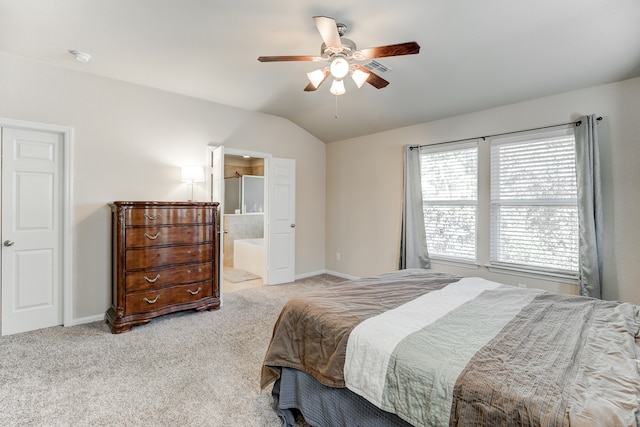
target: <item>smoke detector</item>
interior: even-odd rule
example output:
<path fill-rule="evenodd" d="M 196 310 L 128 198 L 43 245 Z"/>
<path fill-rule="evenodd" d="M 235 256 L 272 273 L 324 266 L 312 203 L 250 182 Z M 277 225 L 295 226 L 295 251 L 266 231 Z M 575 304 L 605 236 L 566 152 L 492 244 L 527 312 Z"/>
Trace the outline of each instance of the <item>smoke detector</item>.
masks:
<path fill-rule="evenodd" d="M 69 50 L 69 54 L 70 52 L 74 56 L 77 61 L 85 63 L 89 62 L 91 55 L 85 52 L 80 51 L 76 50 Z"/>

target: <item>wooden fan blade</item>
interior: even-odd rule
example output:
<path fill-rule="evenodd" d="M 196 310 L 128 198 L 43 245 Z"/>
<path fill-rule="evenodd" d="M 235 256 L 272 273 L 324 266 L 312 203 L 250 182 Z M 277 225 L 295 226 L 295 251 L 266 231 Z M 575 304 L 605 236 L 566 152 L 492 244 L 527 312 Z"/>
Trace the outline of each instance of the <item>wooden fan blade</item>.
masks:
<path fill-rule="evenodd" d="M 313 56 L 261 56 L 256 59 L 261 62 L 268 62 L 289 61 L 316 61 L 321 60 L 324 58 Z"/>
<path fill-rule="evenodd" d="M 418 54 L 420 50 L 420 46 L 414 41 L 405 43 L 369 48 L 362 49 L 359 51 L 363 58 L 364 59 L 368 59 L 384 57 Z"/>
<path fill-rule="evenodd" d="M 325 73 L 324 77 L 320 83 L 319 82 L 318 86 L 315 86 L 311 83 L 308 84 L 304 89 L 305 93 L 306 92 L 316 91 L 328 77 L 329 77 L 330 73 L 329 71 L 325 71 Z"/>
<path fill-rule="evenodd" d="M 342 45 L 335 20 L 333 18 L 322 16 L 314 16 L 313 19 L 316 26 L 323 40 L 327 47 L 342 49 Z"/>
<path fill-rule="evenodd" d="M 358 66 L 358 69 L 370 75 L 369 76 L 366 81 L 366 82 L 378 89 L 380 89 L 385 87 L 390 83 L 371 71 L 362 66 Z"/>

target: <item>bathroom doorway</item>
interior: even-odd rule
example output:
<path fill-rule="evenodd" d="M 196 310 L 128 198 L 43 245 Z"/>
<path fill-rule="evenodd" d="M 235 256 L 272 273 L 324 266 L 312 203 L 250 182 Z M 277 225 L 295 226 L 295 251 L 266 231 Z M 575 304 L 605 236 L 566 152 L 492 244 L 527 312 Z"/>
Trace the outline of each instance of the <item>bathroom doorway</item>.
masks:
<path fill-rule="evenodd" d="M 223 230 L 222 234 L 223 256 L 223 288 L 225 293 L 264 285 L 265 269 L 265 204 L 266 200 L 265 171 L 265 162 L 264 158 L 243 155 L 225 154 L 223 170 L 224 184 L 224 201 L 221 214 Z"/>
<path fill-rule="evenodd" d="M 262 270 L 258 266 L 255 274 L 262 277 L 262 285 L 272 285 L 294 282 L 295 276 L 295 159 L 274 158 L 270 154 L 233 149 L 211 144 L 207 147 L 209 171 L 206 178 L 207 193 L 210 201 L 220 202 L 220 222 L 219 238 L 220 242 L 219 273 L 221 279 L 221 303 L 224 303 L 224 291 L 260 285 L 258 279 L 230 281 L 224 271 L 225 252 L 234 253 L 236 246 L 246 246 L 242 250 L 248 251 L 250 260 L 261 259 Z M 224 164 L 237 162 L 242 162 L 239 166 L 250 168 L 247 174 L 254 177 L 263 177 L 256 179 L 246 179 L 245 187 L 256 186 L 262 180 L 263 192 L 254 198 L 249 192 L 243 199 L 241 190 L 233 190 L 233 185 L 229 183 L 230 191 L 240 200 L 232 209 L 226 208 L 225 186 L 224 177 L 237 177 L 236 171 Z M 262 219 L 262 229 L 254 228 L 242 239 L 229 239 L 228 235 L 234 231 L 227 227 L 227 223 L 236 219 L 240 227 L 247 226 L 247 221 L 259 227 L 249 215 Z M 249 266 L 238 268 L 233 256 L 233 268 L 244 270 L 253 268 Z M 233 218 L 226 215 L 247 215 L 247 217 Z M 242 177 L 247 171 L 241 170 L 236 170 Z M 233 240 L 233 248 L 228 244 Z M 227 267 L 231 263 L 227 257 Z M 230 286 L 225 290 L 225 283 Z"/>

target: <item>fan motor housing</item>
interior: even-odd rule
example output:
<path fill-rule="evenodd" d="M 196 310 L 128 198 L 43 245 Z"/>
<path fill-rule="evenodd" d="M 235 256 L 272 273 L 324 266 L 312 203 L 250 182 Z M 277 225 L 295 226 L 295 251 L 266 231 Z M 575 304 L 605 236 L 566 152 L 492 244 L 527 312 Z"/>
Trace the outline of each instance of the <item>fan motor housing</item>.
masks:
<path fill-rule="evenodd" d="M 322 43 L 321 48 L 321 56 L 324 58 L 329 59 L 338 54 L 343 55 L 346 59 L 351 59 L 353 54 L 356 50 L 356 44 L 352 40 L 345 38 L 340 37 L 340 40 L 342 45 L 342 49 L 337 49 L 329 47 L 324 43 Z"/>

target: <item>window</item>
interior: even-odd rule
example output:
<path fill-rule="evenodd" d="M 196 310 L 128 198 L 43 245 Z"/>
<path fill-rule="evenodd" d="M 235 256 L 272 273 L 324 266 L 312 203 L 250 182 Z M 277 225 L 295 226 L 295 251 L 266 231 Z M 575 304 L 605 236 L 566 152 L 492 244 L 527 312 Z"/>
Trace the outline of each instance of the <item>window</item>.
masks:
<path fill-rule="evenodd" d="M 578 218 L 574 136 L 572 126 L 561 126 L 549 130 L 518 133 L 460 144 L 445 144 L 421 147 L 422 196 L 426 236 L 429 253 L 432 258 L 481 264 L 496 268 L 520 270 L 545 274 L 576 275 L 578 268 Z"/>
<path fill-rule="evenodd" d="M 476 261 L 476 222 L 477 200 L 477 143 L 454 146 L 450 146 L 421 149 L 421 166 L 423 207 L 428 249 L 431 256 L 471 261 Z"/>
<path fill-rule="evenodd" d="M 574 138 L 573 132 L 564 130 L 491 140 L 491 263 L 563 271 L 578 271 L 578 220 Z"/>

